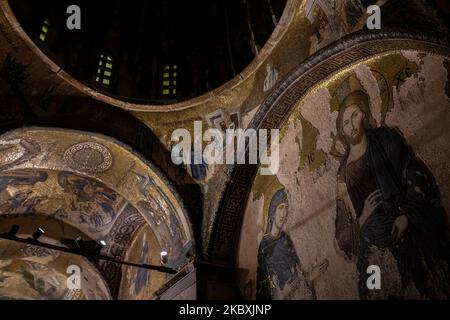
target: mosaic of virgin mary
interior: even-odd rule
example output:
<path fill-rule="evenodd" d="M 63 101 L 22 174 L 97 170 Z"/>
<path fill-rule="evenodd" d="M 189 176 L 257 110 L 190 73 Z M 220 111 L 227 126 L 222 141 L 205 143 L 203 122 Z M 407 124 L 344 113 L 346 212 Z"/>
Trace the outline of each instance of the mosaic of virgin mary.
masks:
<path fill-rule="evenodd" d="M 265 232 L 259 247 L 258 254 L 257 283 L 257 299 L 265 300 L 292 299 L 316 299 L 316 294 L 314 286 L 314 280 L 324 273 L 328 266 L 328 261 L 326 260 L 315 266 L 309 272 L 302 269 L 301 263 L 296 251 L 293 243 L 290 237 L 284 230 L 287 221 L 288 209 L 287 195 L 284 189 L 280 189 L 274 195 L 269 206 L 268 219 Z"/>

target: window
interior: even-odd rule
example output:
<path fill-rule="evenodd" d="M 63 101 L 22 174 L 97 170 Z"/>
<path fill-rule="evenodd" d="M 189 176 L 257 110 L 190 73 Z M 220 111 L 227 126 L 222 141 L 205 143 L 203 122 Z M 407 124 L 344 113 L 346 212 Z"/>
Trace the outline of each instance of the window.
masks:
<path fill-rule="evenodd" d="M 170 64 L 172 65 L 165 65 L 163 69 L 162 78 L 162 92 L 163 96 L 175 96 L 177 93 L 177 84 L 178 70 L 178 66 L 174 64 Z"/>
<path fill-rule="evenodd" d="M 45 42 L 47 38 L 49 32 L 50 26 L 50 22 L 48 18 L 46 19 L 45 19 L 44 23 L 41 29 L 40 36 L 39 34 L 39 39 L 43 42 Z"/>
<path fill-rule="evenodd" d="M 96 79 L 96 83 L 97 83 L 105 87 L 109 88 L 112 82 L 113 66 L 113 58 L 109 55 L 105 54 L 101 54 L 97 71 Z"/>

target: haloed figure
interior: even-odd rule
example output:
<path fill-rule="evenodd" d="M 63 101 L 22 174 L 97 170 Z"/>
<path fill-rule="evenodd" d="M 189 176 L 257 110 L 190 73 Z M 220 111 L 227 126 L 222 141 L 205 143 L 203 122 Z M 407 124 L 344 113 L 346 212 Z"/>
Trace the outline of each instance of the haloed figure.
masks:
<path fill-rule="evenodd" d="M 260 244 L 258 252 L 257 291 L 257 299 L 267 300 L 276 299 L 316 299 L 314 284 L 314 280 L 325 272 L 328 266 L 327 259 L 312 267 L 309 272 L 302 270 L 300 262 L 293 243 L 289 235 L 283 230 L 287 222 L 288 208 L 287 196 L 285 190 L 281 189 L 275 193 L 271 201 L 269 208 L 266 232 Z"/>
<path fill-rule="evenodd" d="M 440 205 L 439 196 L 433 177 L 423 163 L 419 162 L 397 130 L 386 127 L 370 128 L 369 123 L 370 112 L 368 95 L 362 91 L 356 91 L 349 94 L 341 104 L 337 121 L 338 134 L 348 147 L 338 172 L 336 231 L 335 236 L 339 247 L 348 259 L 353 260 L 357 265 L 359 273 L 359 286 L 360 298 L 364 299 L 370 297 L 366 284 L 370 255 L 374 250 L 385 249 L 391 252 L 396 261 L 404 289 L 412 283 L 424 297 L 437 298 L 448 297 L 448 265 L 449 257 L 448 232 L 445 213 Z M 440 288 L 428 286 L 430 273 L 438 277 Z"/>

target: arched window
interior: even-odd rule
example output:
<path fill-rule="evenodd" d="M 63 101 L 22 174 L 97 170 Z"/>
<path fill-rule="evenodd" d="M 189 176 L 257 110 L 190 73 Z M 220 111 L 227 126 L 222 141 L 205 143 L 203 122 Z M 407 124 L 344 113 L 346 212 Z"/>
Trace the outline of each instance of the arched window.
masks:
<path fill-rule="evenodd" d="M 39 39 L 43 42 L 45 42 L 47 38 L 50 28 L 50 22 L 48 18 L 46 18 L 40 32 Z"/>
<path fill-rule="evenodd" d="M 111 55 L 106 54 L 102 53 L 100 57 L 96 78 L 96 83 L 107 88 L 110 88 L 112 82 L 113 64 L 113 59 Z"/>
<path fill-rule="evenodd" d="M 168 64 L 164 66 L 162 76 L 162 92 L 163 96 L 176 96 L 177 94 L 177 88 L 178 70 L 178 66 L 175 64 Z"/>

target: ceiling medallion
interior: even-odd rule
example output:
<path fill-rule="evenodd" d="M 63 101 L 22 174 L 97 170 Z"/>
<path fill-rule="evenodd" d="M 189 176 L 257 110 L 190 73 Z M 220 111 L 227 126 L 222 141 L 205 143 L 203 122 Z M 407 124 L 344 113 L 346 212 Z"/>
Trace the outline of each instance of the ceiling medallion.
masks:
<path fill-rule="evenodd" d="M 67 149 L 64 153 L 63 159 L 67 165 L 73 169 L 89 173 L 99 173 L 107 171 L 112 165 L 112 155 L 110 151 L 104 146 L 100 144 L 92 142 L 84 142 L 73 145 Z"/>

